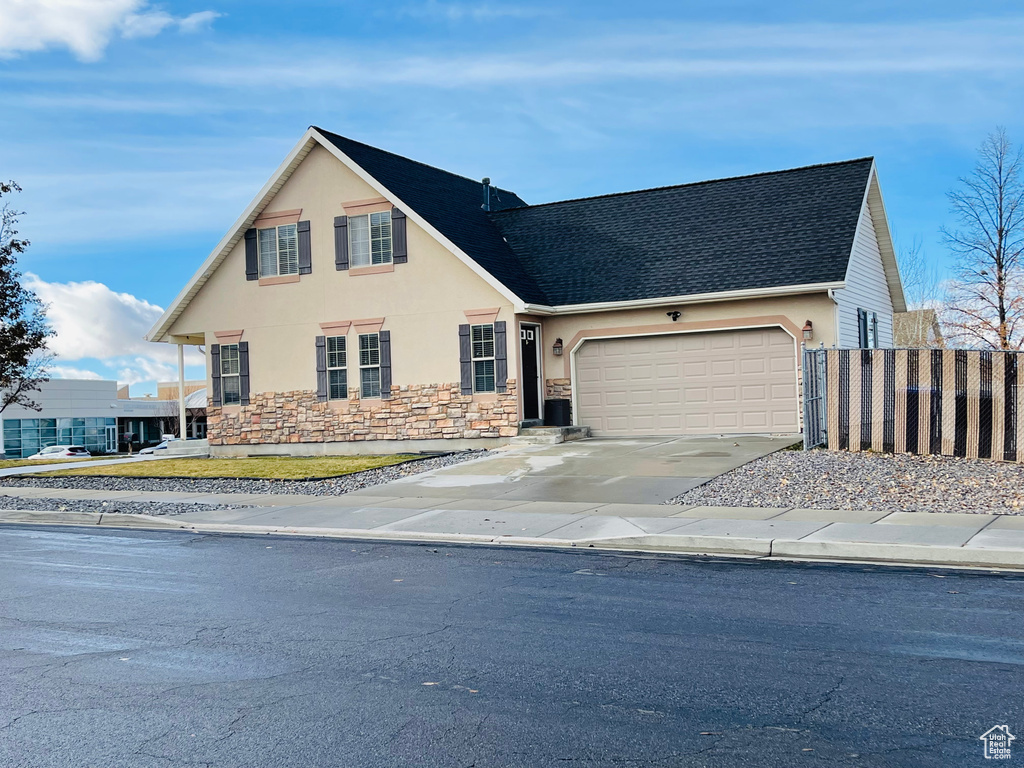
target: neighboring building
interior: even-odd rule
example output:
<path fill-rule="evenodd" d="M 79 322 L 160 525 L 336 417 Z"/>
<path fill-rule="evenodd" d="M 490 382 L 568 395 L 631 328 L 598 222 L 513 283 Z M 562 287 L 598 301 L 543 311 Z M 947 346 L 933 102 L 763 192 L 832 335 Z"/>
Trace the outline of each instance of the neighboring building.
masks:
<path fill-rule="evenodd" d="M 39 392 L 33 393 L 33 398 L 42 408 L 38 411 L 11 405 L 0 414 L 0 452 L 8 458 L 21 458 L 29 456 L 50 445 L 83 445 L 93 454 L 116 453 L 159 443 L 165 434 L 174 432 L 177 425 L 178 411 L 176 402 L 154 398 L 124 399 L 114 381 L 54 379 L 42 384 Z M 189 395 L 187 402 L 190 436 L 205 436 L 205 389 Z M 126 435 L 135 435 L 130 445 Z"/>
<path fill-rule="evenodd" d="M 943 348 L 945 344 L 935 309 L 920 309 L 894 314 L 894 346 L 901 348 Z"/>
<path fill-rule="evenodd" d="M 518 433 L 521 423 L 543 418 L 544 399 L 571 399 L 574 423 L 590 426 L 595 435 L 654 435 L 794 432 L 799 430 L 799 343 L 891 347 L 893 312 L 906 309 L 873 160 L 869 158 L 778 172 L 531 206 L 509 191 L 477 182 L 311 127 L 146 337 L 152 341 L 206 346 L 209 375 L 209 439 L 214 455 L 273 453 L 327 453 L 410 449 L 394 441 L 417 440 L 419 449 L 502 443 Z"/>
<path fill-rule="evenodd" d="M 157 382 L 157 396 L 148 395 L 132 398 L 127 385 L 119 388 L 116 395 L 126 409 L 139 411 L 123 421 L 119 427 L 120 450 L 129 451 L 129 436 L 134 435 L 131 444 L 132 449 L 157 444 L 168 434 L 179 435 L 178 423 L 180 416 L 177 402 L 179 391 L 177 382 Z M 207 397 L 205 381 L 185 381 L 186 428 L 185 433 L 187 438 L 202 438 L 206 437 Z"/>

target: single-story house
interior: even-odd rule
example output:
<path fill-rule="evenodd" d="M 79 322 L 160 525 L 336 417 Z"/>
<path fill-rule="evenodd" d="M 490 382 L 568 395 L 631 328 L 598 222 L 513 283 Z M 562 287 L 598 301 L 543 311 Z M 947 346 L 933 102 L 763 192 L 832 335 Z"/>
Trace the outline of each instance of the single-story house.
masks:
<path fill-rule="evenodd" d="M 147 335 L 149 341 L 203 346 L 208 362 L 208 437 L 213 455 L 276 453 L 335 453 L 359 450 L 410 450 L 399 441 L 416 440 L 419 450 L 502 443 L 544 416 L 545 399 L 570 400 L 573 424 L 589 426 L 596 436 L 797 432 L 800 428 L 800 343 L 888 348 L 893 342 L 893 314 L 906 308 L 873 158 L 530 206 L 510 190 L 464 177 L 313 127 L 308 130 Z"/>

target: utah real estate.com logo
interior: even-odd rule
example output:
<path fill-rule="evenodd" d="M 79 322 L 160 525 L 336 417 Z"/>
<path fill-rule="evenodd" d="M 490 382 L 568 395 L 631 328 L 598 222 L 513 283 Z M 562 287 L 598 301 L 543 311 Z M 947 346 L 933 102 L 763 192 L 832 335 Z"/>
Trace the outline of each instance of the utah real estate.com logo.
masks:
<path fill-rule="evenodd" d="M 984 743 L 984 757 L 988 759 L 1002 760 L 1011 758 L 1011 742 L 1015 740 L 1015 736 L 1011 734 L 1007 725 L 998 725 L 993 727 L 979 737 Z"/>

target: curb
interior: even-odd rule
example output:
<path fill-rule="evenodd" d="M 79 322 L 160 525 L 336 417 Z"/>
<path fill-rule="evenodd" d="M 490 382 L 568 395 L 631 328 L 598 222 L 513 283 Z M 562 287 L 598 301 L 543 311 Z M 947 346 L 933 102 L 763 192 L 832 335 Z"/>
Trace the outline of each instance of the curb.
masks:
<path fill-rule="evenodd" d="M 726 536 L 696 536 L 657 534 L 628 537 L 577 539 L 561 539 L 497 535 L 329 528 L 270 526 L 175 522 L 173 518 L 116 513 L 60 512 L 29 510 L 0 510 L 0 524 L 61 525 L 132 529 L 182 530 L 195 532 L 287 536 L 399 542 L 411 542 L 561 549 L 574 548 L 621 552 L 698 555 L 774 560 L 831 561 L 919 566 L 926 565 L 959 568 L 992 568 L 1024 570 L 1024 550 L 975 548 L 857 542 L 826 542 L 779 539 L 754 539 Z"/>

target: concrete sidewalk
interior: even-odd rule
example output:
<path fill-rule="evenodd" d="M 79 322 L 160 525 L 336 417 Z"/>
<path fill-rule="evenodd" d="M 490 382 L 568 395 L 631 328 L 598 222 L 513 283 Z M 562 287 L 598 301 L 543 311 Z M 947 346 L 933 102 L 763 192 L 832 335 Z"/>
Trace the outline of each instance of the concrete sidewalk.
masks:
<path fill-rule="evenodd" d="M 382 495 L 392 486 L 380 486 L 381 496 L 363 492 L 334 497 L 275 494 L 205 494 L 197 493 L 65 490 L 46 488 L 0 488 L 0 495 L 98 502 L 96 512 L 0 511 L 0 522 L 185 529 L 208 532 L 256 533 L 552 547 L 589 547 L 625 551 L 644 551 L 791 559 L 817 559 L 1024 569 L 1024 516 L 926 513 L 887 513 L 841 510 L 716 507 L 645 504 L 569 502 L 396 496 Z M 172 517 L 153 517 L 102 512 L 118 501 L 149 501 L 193 503 L 197 510 Z M 226 511 L 207 508 L 225 504 L 255 505 Z"/>

